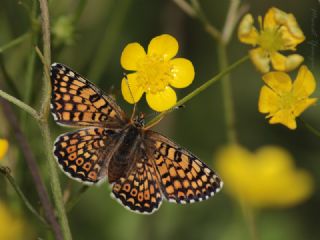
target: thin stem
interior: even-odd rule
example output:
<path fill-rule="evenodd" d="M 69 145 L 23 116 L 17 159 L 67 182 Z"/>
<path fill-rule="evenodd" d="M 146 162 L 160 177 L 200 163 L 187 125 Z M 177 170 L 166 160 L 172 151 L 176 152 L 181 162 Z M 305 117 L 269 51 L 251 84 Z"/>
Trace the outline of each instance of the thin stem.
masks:
<path fill-rule="evenodd" d="M 75 11 L 74 16 L 73 14 L 73 19 L 74 23 L 77 23 L 81 16 L 88 1 L 89 0 L 79 0 L 79 2 Z"/>
<path fill-rule="evenodd" d="M 28 32 L 27 32 L 6 44 L 0 47 L 0 53 L 2 53 L 7 50 L 21 43 L 29 37 L 30 33 Z"/>
<path fill-rule="evenodd" d="M 244 219 L 248 227 L 248 228 L 250 235 L 251 240 L 258 240 L 258 236 L 257 234 L 255 218 L 254 209 L 247 205 L 248 204 L 242 203 L 241 204 L 242 211 L 243 213 Z"/>
<path fill-rule="evenodd" d="M 216 40 L 220 41 L 221 37 L 221 32 L 209 22 L 200 5 L 198 1 L 199 0 L 191 0 L 191 4 L 196 13 L 196 17 L 198 18 L 203 25 L 204 28 L 210 36 Z"/>
<path fill-rule="evenodd" d="M 73 239 L 72 238 L 66 213 L 63 201 L 63 198 L 60 184 L 57 170 L 56 166 L 56 162 L 52 154 L 52 149 L 53 143 L 51 139 L 51 134 L 47 122 L 40 122 L 40 127 L 44 141 L 46 157 L 48 161 L 50 180 L 53 196 L 60 222 L 64 238 L 64 239 L 69 240 Z"/>
<path fill-rule="evenodd" d="M 122 0 L 118 4 L 114 4 L 117 10 L 114 11 L 112 19 L 106 27 L 105 31 L 97 51 L 93 60 L 91 64 L 90 70 L 88 75 L 90 79 L 94 79 L 97 83 L 99 81 L 101 76 L 107 65 L 112 55 L 111 54 L 118 39 L 119 34 L 122 27 L 130 5 L 133 0 Z"/>
<path fill-rule="evenodd" d="M 315 135 L 315 136 L 320 137 L 320 130 L 317 129 L 307 122 L 302 118 L 300 117 L 299 119 L 309 131 Z"/>
<path fill-rule="evenodd" d="M 233 144 L 237 142 L 236 132 L 235 125 L 235 119 L 234 106 L 232 94 L 231 83 L 230 74 L 227 74 L 222 77 L 222 91 L 224 107 L 225 123 L 226 121 L 227 138 L 229 143 Z M 220 70 L 225 69 L 228 65 L 228 60 L 227 56 L 226 47 L 223 43 L 218 43 L 217 47 L 219 66 Z"/>
<path fill-rule="evenodd" d="M 35 109 L 34 109 L 30 106 L 26 104 L 20 100 L 10 95 L 2 90 L 0 90 L 0 97 L 1 97 L 12 103 L 22 109 L 28 113 L 34 118 L 37 120 L 39 119 L 39 115 Z"/>
<path fill-rule="evenodd" d="M 46 73 L 48 70 L 48 65 L 50 65 L 51 59 L 51 47 L 50 32 L 50 28 L 49 13 L 47 0 L 39 0 L 41 16 L 42 33 L 43 47 L 43 53 L 44 59 L 46 64 L 43 65 L 43 70 L 44 74 L 43 77 L 44 89 L 42 99 L 42 107 L 40 113 L 41 116 L 47 117 L 49 113 L 49 106 L 51 90 L 50 80 Z"/>
<path fill-rule="evenodd" d="M 193 18 L 195 18 L 197 16 L 195 11 L 191 5 L 187 2 L 184 0 L 173 0 L 174 4 L 175 2 L 177 6 L 181 8 L 181 10 L 182 10 L 188 15 Z"/>
<path fill-rule="evenodd" d="M 18 119 L 11 107 L 6 101 L 2 100 L 1 99 L 0 103 L 2 103 L 4 114 L 12 128 L 16 138 L 20 146 L 32 178 L 39 197 L 40 202 L 43 207 L 45 216 L 48 221 L 52 227 L 53 231 L 55 235 L 56 239 L 62 239 L 61 229 L 55 217 L 54 210 L 52 205 L 50 201 L 49 195 L 46 189 L 39 172 L 39 169 L 36 162 L 35 157 L 32 151 L 28 141 L 26 138 L 19 125 Z"/>
<path fill-rule="evenodd" d="M 224 76 L 249 59 L 249 55 L 246 55 L 231 65 L 230 65 L 223 70 L 212 78 L 207 81 L 199 87 L 190 93 L 180 100 L 170 109 L 159 114 L 154 118 L 148 122 L 147 127 L 151 125 L 155 122 L 162 118 L 166 115 L 171 112 L 178 107 L 184 104 L 200 93 L 219 80 Z"/>
<path fill-rule="evenodd" d="M 41 117 L 41 121 L 39 123 L 43 137 L 45 147 L 45 151 L 47 156 L 50 178 L 51 185 L 53 196 L 61 226 L 64 239 L 67 240 L 71 240 L 72 237 L 66 213 L 64 206 L 63 201 L 62 193 L 55 161 L 52 154 L 52 144 L 51 135 L 48 123 L 49 106 L 50 104 L 51 89 L 50 78 L 48 74 L 48 65 L 50 65 L 51 59 L 51 49 L 50 32 L 49 13 L 47 0 L 39 0 L 42 22 L 41 20 L 42 27 L 43 49 L 44 60 L 45 64 L 43 65 L 44 71 L 43 81 L 44 83 L 44 89 L 42 99 L 43 104 L 40 113 Z"/>
<path fill-rule="evenodd" d="M 66 206 L 67 212 L 70 212 L 74 207 L 80 200 L 84 193 L 86 193 L 90 188 L 91 187 L 84 185 L 86 186 L 82 186 L 78 192 L 73 196 L 71 198 L 67 203 Z"/>
<path fill-rule="evenodd" d="M 30 212 L 45 225 L 48 226 L 48 225 L 46 221 L 35 209 L 30 202 L 26 197 L 20 188 L 16 183 L 14 179 L 10 174 L 11 170 L 7 167 L 0 166 L 0 172 L 3 176 L 7 178 L 8 181 L 16 192 L 17 194 Z"/>
<path fill-rule="evenodd" d="M 32 85 L 34 77 L 34 73 L 35 65 L 36 54 L 32 47 L 32 50 L 29 56 L 28 61 L 26 75 L 26 89 L 24 90 L 24 94 L 23 96 L 24 102 L 29 103 L 30 101 L 32 89 Z"/>
<path fill-rule="evenodd" d="M 233 32 L 237 22 L 238 12 L 240 4 L 240 0 L 230 0 L 229 10 L 228 11 L 225 23 L 223 28 L 222 35 L 221 39 L 223 43 L 227 44 L 229 41 Z"/>

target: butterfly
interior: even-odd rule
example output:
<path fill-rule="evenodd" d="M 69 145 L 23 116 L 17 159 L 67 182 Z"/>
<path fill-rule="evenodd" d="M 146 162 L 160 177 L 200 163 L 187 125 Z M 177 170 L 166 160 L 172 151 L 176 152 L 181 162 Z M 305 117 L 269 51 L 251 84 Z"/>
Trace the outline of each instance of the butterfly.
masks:
<path fill-rule="evenodd" d="M 124 112 L 117 104 L 113 98 L 105 94 L 93 84 L 65 65 L 58 63 L 51 64 L 50 74 L 52 84 L 51 111 L 55 121 L 60 125 L 72 127 L 83 127 L 74 131 L 59 135 L 54 144 L 54 155 L 62 171 L 73 179 L 85 184 L 96 184 L 108 179 L 112 189 L 111 195 L 127 208 L 135 212 L 148 214 L 152 213 L 160 207 L 163 199 L 180 204 L 197 202 L 207 199 L 212 196 L 222 188 L 223 182 L 207 165 L 190 152 L 164 136 L 145 127 L 144 115 L 140 114 L 133 118 L 128 118 Z"/>

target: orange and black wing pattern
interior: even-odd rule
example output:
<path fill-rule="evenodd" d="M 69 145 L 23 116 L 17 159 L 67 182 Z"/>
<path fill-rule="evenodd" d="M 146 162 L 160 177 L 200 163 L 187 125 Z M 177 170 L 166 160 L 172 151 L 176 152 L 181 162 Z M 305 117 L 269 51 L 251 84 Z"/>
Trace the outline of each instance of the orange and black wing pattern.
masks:
<path fill-rule="evenodd" d="M 125 121 L 125 114 L 115 102 L 113 99 L 107 96 L 99 89 L 87 80 L 63 64 L 53 63 L 50 70 L 52 88 L 51 105 L 51 111 L 56 122 L 62 125 L 75 126 L 91 126 L 120 125 Z"/>
<path fill-rule="evenodd" d="M 134 160 L 134 165 L 129 172 L 128 176 L 122 177 L 113 184 L 112 189 L 112 196 L 116 199 L 124 206 L 128 209 L 135 212 L 145 214 L 151 214 L 160 207 L 162 200 L 162 195 L 157 177 L 156 172 L 150 160 L 144 152 L 140 149 L 136 151 L 138 152 Z"/>
<path fill-rule="evenodd" d="M 59 136 L 54 143 L 54 154 L 59 165 L 63 171 L 65 173 L 70 177 L 80 182 L 87 184 L 91 184 L 96 183 L 102 180 L 108 176 L 103 172 L 107 172 L 106 165 L 106 152 L 110 152 L 112 148 L 112 144 L 114 139 L 117 134 L 115 130 L 97 127 L 88 127 L 90 128 L 85 128 L 72 132 L 67 133 Z"/>
<path fill-rule="evenodd" d="M 176 144 L 172 141 L 156 132 L 150 131 L 146 131 L 146 140 L 148 152 L 148 157 L 153 161 L 161 187 L 162 192 L 168 201 L 182 204 L 187 203 L 191 203 L 201 201 L 207 199 L 212 196 L 222 188 L 223 183 L 219 177 L 204 163 L 191 153 Z"/>

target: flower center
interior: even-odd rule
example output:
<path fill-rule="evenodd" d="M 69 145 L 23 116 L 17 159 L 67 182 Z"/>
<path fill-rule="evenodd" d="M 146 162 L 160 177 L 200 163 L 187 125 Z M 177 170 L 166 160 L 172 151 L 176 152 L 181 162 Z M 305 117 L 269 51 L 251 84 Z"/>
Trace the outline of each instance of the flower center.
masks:
<path fill-rule="evenodd" d="M 295 107 L 296 104 L 298 100 L 291 92 L 288 92 L 281 96 L 281 104 L 280 102 L 281 109 L 284 109 L 289 110 Z"/>
<path fill-rule="evenodd" d="M 145 58 L 138 63 L 137 74 L 138 74 L 137 78 L 139 86 L 143 88 L 145 92 L 156 93 L 162 91 L 166 88 L 173 77 L 172 67 L 169 61 L 165 61 L 162 56 L 156 55 L 151 56 L 147 55 Z"/>
<path fill-rule="evenodd" d="M 279 28 L 275 28 L 269 29 L 271 28 L 267 28 L 262 30 L 261 31 L 258 41 L 259 45 L 264 49 L 270 52 L 278 51 L 282 49 L 283 43 L 281 31 L 279 31 Z"/>

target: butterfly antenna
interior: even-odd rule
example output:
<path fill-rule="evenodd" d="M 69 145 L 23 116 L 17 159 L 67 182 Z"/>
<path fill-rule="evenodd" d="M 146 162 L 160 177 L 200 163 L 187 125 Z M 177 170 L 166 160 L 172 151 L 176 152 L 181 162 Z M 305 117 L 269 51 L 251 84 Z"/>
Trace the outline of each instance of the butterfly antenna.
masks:
<path fill-rule="evenodd" d="M 127 74 L 125 73 L 123 74 L 127 85 L 129 90 L 129 92 L 134 103 L 134 105 L 133 110 L 131 115 L 130 120 L 133 120 L 134 117 L 136 112 L 137 104 L 134 99 L 133 94 L 130 87 L 128 80 Z"/>

